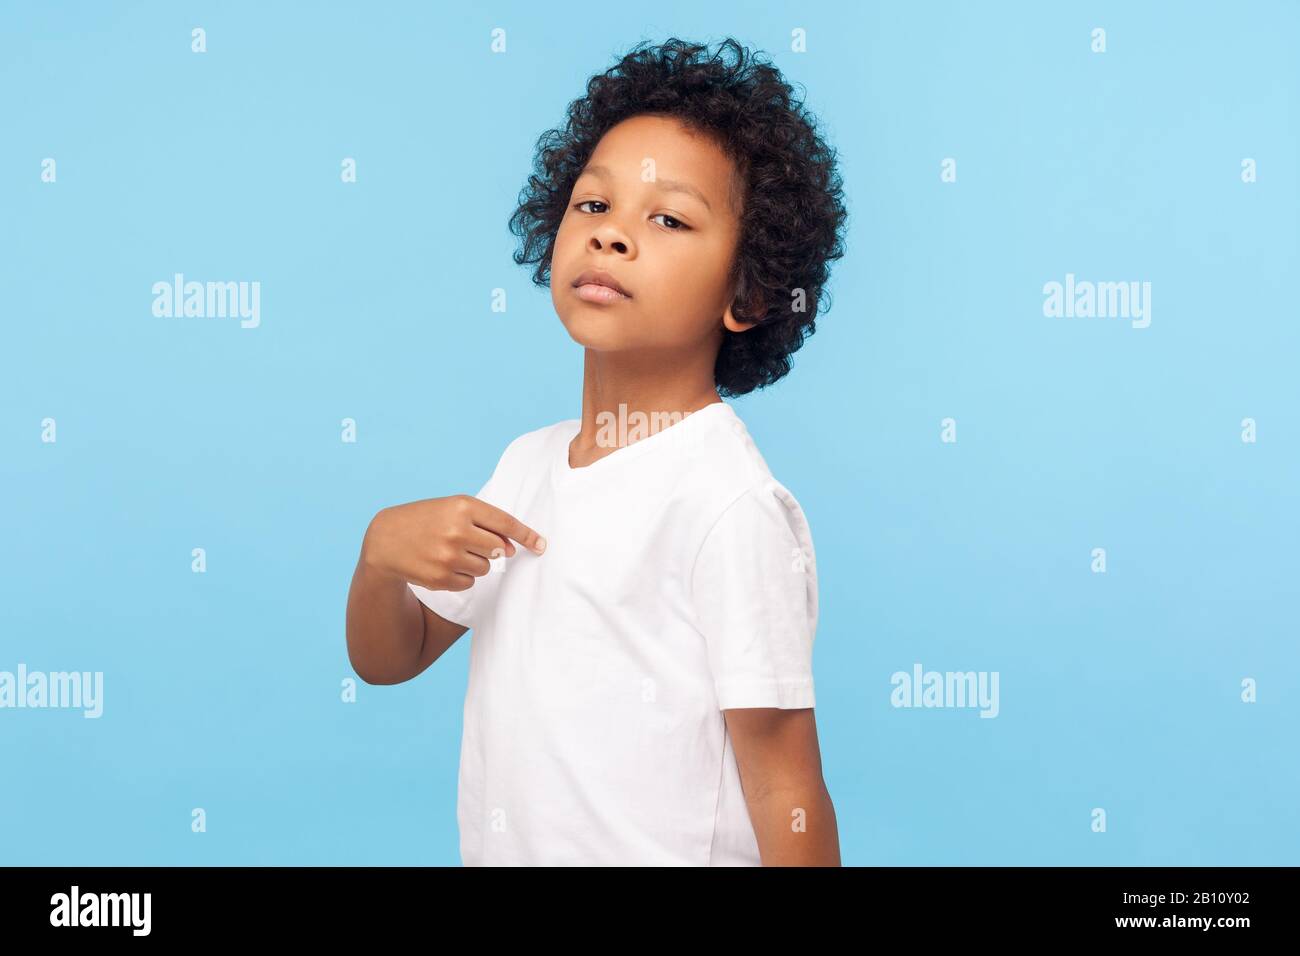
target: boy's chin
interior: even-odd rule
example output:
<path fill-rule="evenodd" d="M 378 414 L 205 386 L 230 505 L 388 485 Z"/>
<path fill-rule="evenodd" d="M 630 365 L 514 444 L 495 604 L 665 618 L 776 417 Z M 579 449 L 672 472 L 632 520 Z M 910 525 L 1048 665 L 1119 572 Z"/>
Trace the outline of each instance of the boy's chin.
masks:
<path fill-rule="evenodd" d="M 636 343 L 630 340 L 627 325 L 609 314 L 601 314 L 596 310 L 582 310 L 560 315 L 560 319 L 571 338 L 578 344 L 597 351 L 619 351 L 635 347 Z"/>

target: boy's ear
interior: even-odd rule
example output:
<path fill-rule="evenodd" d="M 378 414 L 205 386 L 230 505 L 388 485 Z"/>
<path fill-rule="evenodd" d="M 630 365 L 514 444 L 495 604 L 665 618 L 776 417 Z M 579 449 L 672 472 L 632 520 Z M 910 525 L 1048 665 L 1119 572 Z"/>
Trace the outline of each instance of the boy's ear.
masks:
<path fill-rule="evenodd" d="M 724 312 L 723 317 L 724 327 L 733 332 L 744 332 L 758 324 L 756 321 L 751 321 L 738 319 L 734 312 L 735 300 L 733 299 Z"/>

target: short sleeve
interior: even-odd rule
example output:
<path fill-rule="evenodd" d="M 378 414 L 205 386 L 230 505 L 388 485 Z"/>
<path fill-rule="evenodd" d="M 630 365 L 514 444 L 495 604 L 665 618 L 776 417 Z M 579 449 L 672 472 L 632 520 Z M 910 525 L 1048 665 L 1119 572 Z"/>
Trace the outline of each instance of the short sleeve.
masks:
<path fill-rule="evenodd" d="M 812 649 L 818 614 L 815 558 L 810 530 L 801 507 L 788 490 L 771 478 L 747 490 L 724 511 L 709 531 L 697 555 L 691 577 L 692 602 L 698 625 L 706 643 L 709 663 L 720 709 L 770 707 L 789 709 L 814 707 Z"/>
<path fill-rule="evenodd" d="M 463 591 L 432 590 L 408 581 L 408 586 L 421 602 L 444 619 L 468 628 L 474 628 L 477 607 L 494 591 L 499 583 L 499 573 L 504 570 L 504 560 L 491 562 L 492 568 L 487 575 L 477 578 L 471 587 Z M 503 453 L 489 479 L 474 496 L 507 511 L 512 510 L 513 502 L 509 500 L 509 469 L 507 462 L 513 443 Z"/>

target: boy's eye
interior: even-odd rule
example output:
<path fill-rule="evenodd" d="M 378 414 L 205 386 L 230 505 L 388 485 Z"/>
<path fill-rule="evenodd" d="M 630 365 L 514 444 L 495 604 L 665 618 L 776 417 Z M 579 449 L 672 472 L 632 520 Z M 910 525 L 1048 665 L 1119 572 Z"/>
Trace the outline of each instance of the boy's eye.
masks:
<path fill-rule="evenodd" d="M 657 214 L 651 217 L 652 220 L 660 218 L 666 220 L 664 226 L 672 231 L 678 231 L 687 230 L 691 228 L 684 223 L 669 214 Z M 581 211 L 594 214 L 604 210 L 589 210 L 582 208 L 593 204 L 604 208 L 606 204 L 599 200 L 587 200 L 577 203 L 574 207 Z"/>
<path fill-rule="evenodd" d="M 690 228 L 680 221 L 668 214 L 656 214 L 656 216 L 651 216 L 652 220 L 661 217 L 668 221 L 676 224 L 676 226 L 669 226 L 667 222 L 665 223 L 665 227 L 675 231 L 685 230 Z"/>

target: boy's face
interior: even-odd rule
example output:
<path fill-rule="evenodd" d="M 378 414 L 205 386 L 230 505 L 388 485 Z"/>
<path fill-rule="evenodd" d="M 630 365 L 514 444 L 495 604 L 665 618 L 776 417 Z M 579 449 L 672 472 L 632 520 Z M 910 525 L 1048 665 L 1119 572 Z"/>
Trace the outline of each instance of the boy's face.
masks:
<path fill-rule="evenodd" d="M 753 324 L 736 321 L 730 310 L 735 291 L 728 280 L 740 231 L 733 163 L 708 137 L 690 133 L 674 118 L 642 114 L 619 123 L 603 135 L 575 186 L 555 240 L 551 268 L 551 292 L 555 310 L 574 341 L 600 352 L 634 351 L 671 353 L 705 347 L 721 337 L 723 327 L 740 332 Z M 590 270 L 607 272 L 629 295 L 619 297 L 576 281 Z"/>

